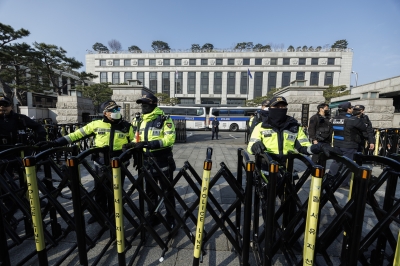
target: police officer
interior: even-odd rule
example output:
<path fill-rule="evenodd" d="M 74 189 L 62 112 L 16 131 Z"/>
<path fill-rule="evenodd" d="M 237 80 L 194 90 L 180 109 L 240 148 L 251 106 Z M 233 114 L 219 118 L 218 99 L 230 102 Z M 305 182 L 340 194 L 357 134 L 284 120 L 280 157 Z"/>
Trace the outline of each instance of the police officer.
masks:
<path fill-rule="evenodd" d="M 32 142 L 45 140 L 46 136 L 46 132 L 42 125 L 36 122 L 24 115 L 16 113 L 12 110 L 12 102 L 10 98 L 2 96 L 0 98 L 0 151 L 2 151 L 10 148 L 17 143 L 28 145 L 33 144 Z M 5 215 L 6 219 L 12 226 L 16 226 L 17 222 L 15 224 L 11 224 L 11 221 L 14 221 L 13 216 L 16 210 L 16 206 L 13 200 L 8 196 L 3 198 L 4 205 L 10 210 Z M 10 177 L 14 177 L 14 171 L 20 166 L 16 163 L 9 163 L 6 168 L 6 170 Z M 28 135 L 28 129 L 32 130 L 34 135 Z M 13 160 L 16 157 L 10 158 L 11 157 L 5 159 Z M 29 141 L 29 137 L 35 137 Z M 28 155 L 26 151 L 24 155 Z"/>
<path fill-rule="evenodd" d="M 330 126 L 330 112 L 328 104 L 322 103 L 317 106 L 318 112 L 310 118 L 309 123 L 308 131 L 310 140 L 313 144 L 322 143 L 331 144 L 332 134 L 332 129 Z M 317 163 L 319 155 L 315 153 L 312 157 L 313 162 Z"/>
<path fill-rule="evenodd" d="M 219 120 L 218 122 L 217 117 L 214 117 L 214 120 L 212 122 L 212 140 L 214 140 L 214 134 L 216 138 L 216 140 L 218 140 L 219 124 Z"/>
<path fill-rule="evenodd" d="M 368 135 L 366 126 L 363 121 L 359 118 L 353 115 L 353 108 L 350 102 L 345 102 L 338 105 L 339 114 L 332 119 L 331 125 L 333 129 L 333 146 L 338 149 L 342 152 L 344 156 L 348 157 L 349 159 L 353 159 L 354 154 L 356 153 L 361 141 L 361 137 L 368 139 L 369 145 L 369 149 L 373 150 L 374 146 L 372 137 Z M 336 175 L 339 169 L 340 164 L 335 161 L 333 161 L 330 167 L 329 175 Z M 343 188 L 348 188 L 349 184 L 350 174 L 346 179 L 342 185 Z"/>
<path fill-rule="evenodd" d="M 31 129 L 34 133 L 35 137 L 35 141 L 42 141 L 46 139 L 46 132 L 43 126 L 24 115 L 15 113 L 12 109 L 12 103 L 11 99 L 7 97 L 1 96 L 0 99 L 0 147 L 3 146 L 2 151 L 6 146 L 13 145 L 19 143 L 27 145 L 32 143 L 28 143 L 28 129 Z"/>
<path fill-rule="evenodd" d="M 46 148 L 66 145 L 94 135 L 94 142 L 96 147 L 100 147 L 109 146 L 110 152 L 110 158 L 118 156 L 122 153 L 122 146 L 130 142 L 134 139 L 134 134 L 132 125 L 127 121 L 123 120 L 120 111 L 120 107 L 114 100 L 108 100 L 100 105 L 100 109 L 103 110 L 103 119 L 93 121 L 71 133 L 65 136 L 59 138 L 42 146 L 45 146 Z M 95 190 L 97 191 L 95 195 L 95 200 L 105 212 L 107 209 L 107 194 L 102 188 L 97 179 L 95 179 Z M 101 169 L 105 162 L 103 153 L 100 153 L 93 156 L 92 159 L 94 162 L 96 172 L 101 176 L 103 174 Z M 93 223 L 97 220 L 92 216 L 88 221 L 89 224 Z M 123 184 L 124 175 L 121 179 Z"/>
<path fill-rule="evenodd" d="M 176 137 L 174 124 L 171 118 L 165 115 L 163 111 L 157 107 L 157 103 L 158 99 L 151 92 L 144 92 L 141 98 L 135 102 L 142 105 L 142 118 L 140 122 L 140 135 L 138 140 L 134 139 L 132 143 L 125 145 L 124 149 L 133 148 L 143 150 L 143 154 L 145 167 L 150 167 L 152 175 L 155 181 L 160 183 L 161 187 L 164 191 L 167 187 L 167 183 L 148 163 L 149 158 L 153 159 L 171 183 L 173 179 L 173 172 L 176 168 L 175 162 L 173 158 L 172 148 Z M 155 207 L 157 200 L 157 194 L 151 186 L 150 184 L 146 184 L 146 192 Z M 168 224 L 171 228 L 175 227 L 175 220 L 167 207 L 166 214 L 166 219 Z M 175 199 L 173 193 L 169 193 L 167 197 L 174 207 L 175 205 Z M 160 221 L 152 215 L 153 218 L 150 222 L 152 226 L 157 225 Z M 155 210 L 148 210 L 151 212 Z"/>
<path fill-rule="evenodd" d="M 256 126 L 255 127 L 251 136 L 247 149 L 248 152 L 252 154 L 260 154 L 266 152 L 275 160 L 279 162 L 283 166 L 285 166 L 287 155 L 289 151 L 294 151 L 295 149 L 301 153 L 309 155 L 323 151 L 327 153 L 336 151 L 328 145 L 316 144 L 312 145 L 309 141 L 307 136 L 297 121 L 297 120 L 292 117 L 287 115 L 287 108 L 288 104 L 285 98 L 280 96 L 275 96 L 270 100 L 268 117 Z"/>
<path fill-rule="evenodd" d="M 359 117 L 364 123 L 367 129 L 367 131 L 369 138 L 373 140 L 373 143 L 371 144 L 375 144 L 375 139 L 374 132 L 371 121 L 370 120 L 368 116 L 364 114 L 365 108 L 365 106 L 361 105 L 355 105 L 353 109 L 353 115 Z M 363 138 L 362 139 L 358 149 L 358 152 L 364 152 L 365 145 L 365 141 L 367 141 L 367 139 Z M 367 142 L 367 144 L 369 147 L 371 143 Z M 368 151 L 367 149 L 367 155 L 370 150 Z"/>

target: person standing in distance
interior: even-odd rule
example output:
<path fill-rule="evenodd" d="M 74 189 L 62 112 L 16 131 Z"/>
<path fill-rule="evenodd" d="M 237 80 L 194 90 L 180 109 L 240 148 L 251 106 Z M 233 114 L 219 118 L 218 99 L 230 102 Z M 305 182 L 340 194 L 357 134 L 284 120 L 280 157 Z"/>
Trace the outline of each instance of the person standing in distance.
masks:
<path fill-rule="evenodd" d="M 214 140 L 214 134 L 216 138 L 216 140 L 218 140 L 219 124 L 219 120 L 218 122 L 217 117 L 214 117 L 214 120 L 212 122 L 212 140 Z"/>
<path fill-rule="evenodd" d="M 333 147 L 337 148 L 342 152 L 343 156 L 347 157 L 352 160 L 361 142 L 362 137 L 368 140 L 369 144 L 369 149 L 373 150 L 374 148 L 373 139 L 368 135 L 366 126 L 363 121 L 359 118 L 353 115 L 353 108 L 350 102 L 345 102 L 338 105 L 339 111 L 339 115 L 333 117 L 331 124 L 333 131 L 334 136 L 333 139 Z M 339 162 L 333 161 L 330 167 L 329 175 L 336 175 L 341 165 Z M 350 173 L 346 178 L 342 185 L 343 188 L 349 188 Z"/>
<path fill-rule="evenodd" d="M 331 145 L 332 133 L 333 130 L 330 126 L 330 112 L 328 104 L 322 103 L 317 106 L 318 112 L 310 118 L 309 123 L 308 131 L 310 140 L 312 144 L 323 143 Z M 312 162 L 317 163 L 319 157 L 317 153 L 312 156 Z"/>
<path fill-rule="evenodd" d="M 151 92 L 144 92 L 141 98 L 136 101 L 137 104 L 141 104 L 142 110 L 142 118 L 140 122 L 139 134 L 139 138 L 135 138 L 132 143 L 125 145 L 124 149 L 134 148 L 143 150 L 144 166 L 151 171 L 153 177 L 156 183 L 160 183 L 162 190 L 168 188 L 167 183 L 148 162 L 150 158 L 154 160 L 160 169 L 162 169 L 164 175 L 168 178 L 169 182 L 173 182 L 173 172 L 176 168 L 175 162 L 173 158 L 172 150 L 176 136 L 174 123 L 170 117 L 165 115 L 163 111 L 157 107 L 157 103 L 158 99 Z M 151 185 L 146 183 L 146 192 L 155 207 L 158 197 Z M 175 227 L 175 219 L 167 208 L 165 217 L 170 228 Z M 175 208 L 175 199 L 173 194 L 171 191 L 167 197 Z M 161 222 L 153 215 L 150 224 L 154 226 Z M 155 210 L 149 210 L 149 212 L 153 212 Z"/>
<path fill-rule="evenodd" d="M 110 158 L 118 156 L 122 154 L 122 149 L 123 145 L 128 143 L 134 139 L 134 134 L 132 124 L 122 118 L 120 111 L 120 107 L 114 100 L 109 100 L 100 104 L 100 108 L 103 112 L 103 119 L 93 121 L 71 133 L 65 136 L 59 138 L 54 141 L 45 143 L 41 146 L 47 148 L 68 145 L 80 140 L 94 135 L 94 142 L 96 147 L 100 147 L 109 146 Z M 95 200 L 106 213 L 108 204 L 107 194 L 99 183 L 98 179 L 94 179 L 94 188 L 96 191 Z M 105 162 L 104 155 L 103 153 L 99 153 L 92 156 L 97 174 L 100 176 L 104 175 L 101 169 Z M 94 223 L 96 220 L 93 215 L 88 221 L 89 224 Z M 122 185 L 124 182 L 124 175 L 122 175 L 121 179 Z M 113 185 L 107 182 L 105 182 L 110 186 Z"/>

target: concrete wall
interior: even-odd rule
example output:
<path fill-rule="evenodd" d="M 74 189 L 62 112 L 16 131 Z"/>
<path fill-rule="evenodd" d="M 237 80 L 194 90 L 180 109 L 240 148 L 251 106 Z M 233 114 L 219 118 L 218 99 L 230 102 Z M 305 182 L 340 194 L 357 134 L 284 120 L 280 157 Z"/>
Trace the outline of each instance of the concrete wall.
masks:
<path fill-rule="evenodd" d="M 51 116 L 48 108 L 35 107 L 21 106 L 18 108 L 20 109 L 20 113 L 25 115 L 33 119 L 38 119 L 51 118 Z"/>
<path fill-rule="evenodd" d="M 58 96 L 57 108 L 56 111 L 57 115 L 56 119 L 58 124 L 65 123 L 82 123 L 82 113 L 88 113 L 92 115 L 95 114 L 94 110 L 94 106 L 92 100 L 87 98 L 75 96 Z"/>
<path fill-rule="evenodd" d="M 381 80 L 376 82 L 370 83 L 356 87 L 353 87 L 351 93 L 353 94 L 364 93 L 372 91 L 374 92 L 378 92 L 381 94 L 389 93 L 397 91 L 398 93 L 400 90 L 400 76 L 396 76 L 398 77 L 388 78 L 390 79 Z"/>

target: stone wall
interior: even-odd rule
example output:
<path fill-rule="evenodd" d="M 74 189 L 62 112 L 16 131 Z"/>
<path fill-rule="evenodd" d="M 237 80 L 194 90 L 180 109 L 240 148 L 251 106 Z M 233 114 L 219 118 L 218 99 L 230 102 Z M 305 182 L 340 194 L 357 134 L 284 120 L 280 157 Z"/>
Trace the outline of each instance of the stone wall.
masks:
<path fill-rule="evenodd" d="M 88 98 L 81 97 L 75 96 L 58 96 L 57 105 L 57 112 L 56 110 L 57 116 L 57 124 L 74 123 L 83 123 L 82 117 L 82 113 L 88 113 L 91 115 L 95 114 L 94 110 L 94 106 L 92 100 Z"/>
<path fill-rule="evenodd" d="M 354 106 L 359 104 L 365 106 L 365 113 L 371 121 L 374 128 L 393 128 L 394 111 L 395 107 L 393 105 L 393 98 L 374 98 L 376 99 L 368 98 L 370 99 L 365 99 L 353 101 L 350 102 Z M 394 126 L 397 127 L 399 126 Z"/>

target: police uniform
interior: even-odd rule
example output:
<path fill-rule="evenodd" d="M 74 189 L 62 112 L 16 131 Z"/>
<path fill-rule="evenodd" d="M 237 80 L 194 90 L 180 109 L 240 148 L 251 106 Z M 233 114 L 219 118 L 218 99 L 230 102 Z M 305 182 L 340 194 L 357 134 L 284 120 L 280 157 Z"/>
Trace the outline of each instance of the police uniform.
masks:
<path fill-rule="evenodd" d="M 117 117 L 112 121 L 108 119 L 106 115 L 104 115 L 102 120 L 96 120 L 89 123 L 81 128 L 78 129 L 74 132 L 59 138 L 52 142 L 50 146 L 60 146 L 67 145 L 87 137 L 94 136 L 94 146 L 99 147 L 109 146 L 110 152 L 110 158 L 118 156 L 122 153 L 122 146 L 130 142 L 134 139 L 134 132 L 131 123 L 122 119 L 119 109 L 120 108 L 115 101 L 110 100 L 101 104 L 100 109 L 103 110 L 103 115 L 107 112 L 113 112 Z M 103 210 L 107 210 L 107 194 L 98 183 L 97 179 L 95 179 L 95 189 L 98 191 L 95 196 L 95 200 Z M 91 158 L 94 162 L 96 171 L 99 175 L 103 174 L 100 168 L 104 165 L 104 154 L 98 153 Z M 88 222 L 91 223 L 95 221 L 92 216 Z M 124 176 L 122 176 L 122 184 L 124 180 Z"/>
<path fill-rule="evenodd" d="M 353 159 L 354 154 L 356 153 L 361 141 L 361 136 L 367 139 L 371 143 L 373 143 L 373 139 L 368 136 L 367 129 L 365 125 L 361 119 L 355 116 L 348 112 L 349 109 L 353 109 L 350 102 L 344 102 L 338 106 L 339 110 L 339 115 L 333 117 L 331 124 L 333 131 L 334 136 L 333 139 L 333 146 L 338 149 L 342 152 L 344 156 L 348 157 L 349 159 Z M 340 164 L 335 161 L 331 164 L 329 173 L 334 176 L 337 172 L 341 164 Z M 344 186 L 348 186 L 349 178 L 348 176 L 344 183 Z"/>
<path fill-rule="evenodd" d="M 365 106 L 361 105 L 355 105 L 353 109 L 353 113 L 356 112 L 360 111 L 361 113 L 359 117 L 361 118 L 364 123 L 367 129 L 367 132 L 370 140 L 373 140 L 373 142 L 371 143 L 375 144 L 375 137 L 374 132 L 371 121 L 370 120 L 368 116 L 361 112 L 365 110 Z M 358 149 L 359 152 L 364 152 L 365 144 L 365 141 L 368 139 L 362 138 L 361 142 Z M 367 155 L 368 153 L 368 148 L 365 152 Z M 370 143 L 368 140 L 368 144 Z"/>
<path fill-rule="evenodd" d="M 318 112 L 310 118 L 309 123 L 308 131 L 310 140 L 311 140 L 312 144 L 314 140 L 318 141 L 320 143 L 325 143 L 330 145 L 331 143 L 332 137 L 332 133 L 333 131 L 330 125 L 330 119 L 327 115 L 323 116 Z M 318 154 L 316 154 L 312 156 L 312 158 L 313 162 L 317 163 L 318 159 Z M 323 108 L 323 106 L 322 108 L 320 104 L 317 109 Z"/>
<path fill-rule="evenodd" d="M 247 149 L 248 152 L 252 154 L 260 152 L 260 147 L 263 152 L 267 152 L 271 157 L 279 162 L 284 166 L 288 152 L 296 150 L 305 154 L 312 154 L 319 151 L 318 147 L 310 143 L 307 136 L 297 121 L 297 120 L 292 117 L 286 115 L 288 109 L 272 108 L 279 103 L 283 103 L 287 105 L 287 100 L 283 97 L 273 97 L 270 102 L 269 115 L 263 122 L 256 125 L 252 133 Z M 275 120 L 274 118 L 279 117 L 279 119 Z"/>
<path fill-rule="evenodd" d="M 142 118 L 140 122 L 139 135 L 139 139 L 134 138 L 133 143 L 135 148 L 143 149 L 144 162 L 146 167 L 150 167 L 153 177 L 156 182 L 159 182 L 164 191 L 166 187 L 166 183 L 158 174 L 155 169 L 151 169 L 151 166 L 147 164 L 148 158 L 153 159 L 171 183 L 173 179 L 173 172 L 176 168 L 175 162 L 173 158 L 172 150 L 176 137 L 174 124 L 171 118 L 165 115 L 161 109 L 157 107 L 157 99 L 153 94 L 146 92 L 141 96 L 143 97 L 135 102 L 142 105 Z M 157 194 L 149 184 L 146 184 L 146 193 L 153 203 L 156 203 L 157 199 Z M 175 220 L 167 208 L 166 213 L 166 218 L 168 223 L 171 228 L 175 226 Z M 175 199 L 173 193 L 169 193 L 167 197 L 174 207 L 175 205 Z M 152 225 L 156 225 L 159 221 L 155 220 L 151 221 Z"/>
<path fill-rule="evenodd" d="M 214 135 L 215 135 L 217 140 L 218 140 L 219 124 L 219 122 L 216 117 L 215 117 L 213 121 L 212 122 L 212 140 L 214 139 Z"/>

